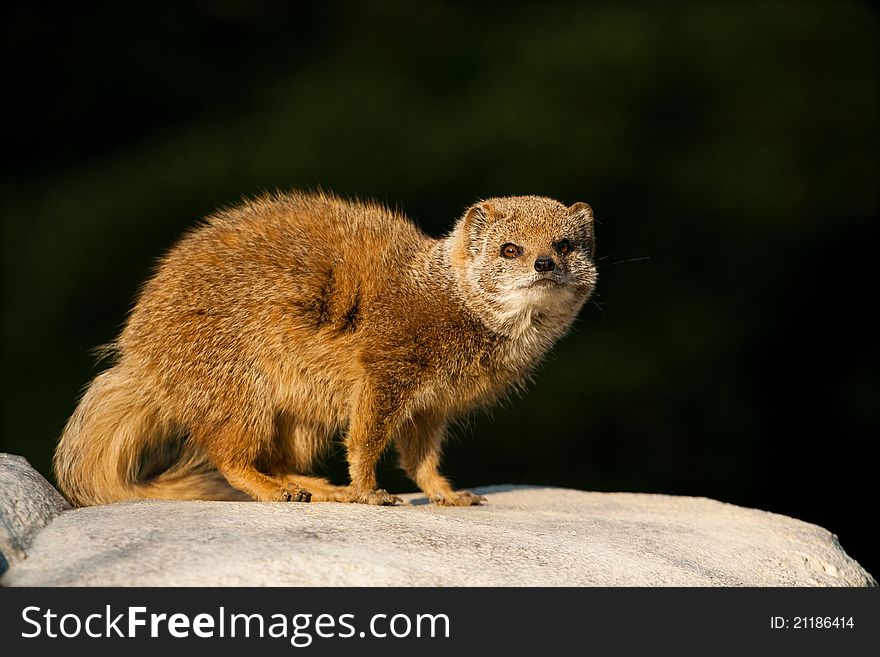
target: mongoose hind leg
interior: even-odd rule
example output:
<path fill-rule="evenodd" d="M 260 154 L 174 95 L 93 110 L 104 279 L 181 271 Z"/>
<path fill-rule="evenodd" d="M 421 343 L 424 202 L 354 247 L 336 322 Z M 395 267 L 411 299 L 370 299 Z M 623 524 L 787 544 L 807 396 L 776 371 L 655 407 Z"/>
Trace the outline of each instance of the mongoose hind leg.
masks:
<path fill-rule="evenodd" d="M 378 505 L 395 505 L 402 502 L 401 498 L 381 489 L 374 490 L 365 496 L 359 495 L 352 486 L 338 486 L 321 477 L 293 474 L 283 475 L 282 479 L 290 484 L 303 487 L 311 491 L 311 502 L 339 502 L 350 503 L 357 502 Z"/>
<path fill-rule="evenodd" d="M 423 416 L 415 418 L 414 422 L 401 428 L 395 438 L 395 444 L 400 455 L 402 466 L 410 477 L 426 495 L 430 501 L 441 506 L 469 506 L 478 505 L 485 501 L 485 497 L 466 491 L 454 491 L 449 482 L 439 471 L 439 465 L 443 441 L 445 436 L 445 423 L 441 420 Z"/>
<path fill-rule="evenodd" d="M 311 502 L 352 502 L 352 493 L 348 487 L 334 485 L 326 479 L 321 477 L 293 474 L 288 474 L 281 477 L 284 482 L 289 486 L 297 486 L 302 488 L 311 492 Z"/>
<path fill-rule="evenodd" d="M 295 482 L 284 480 L 276 476 L 269 476 L 259 471 L 255 464 L 256 456 L 264 442 L 254 432 L 232 423 L 228 423 L 212 433 L 196 430 L 192 432 L 192 439 L 203 446 L 213 464 L 231 486 L 243 492 L 255 500 L 265 502 L 310 502 L 312 493 Z"/>
<path fill-rule="evenodd" d="M 258 462 L 259 469 L 272 474 L 289 486 L 302 488 L 311 492 L 311 502 L 351 502 L 351 493 L 347 487 L 337 486 L 324 478 L 299 473 L 312 471 L 314 464 L 332 443 L 333 431 L 317 424 L 298 422 L 296 416 L 287 413 L 277 415 L 275 422 L 275 441 Z"/>
<path fill-rule="evenodd" d="M 232 486 L 243 491 L 257 501 L 270 502 L 310 502 L 312 498 L 312 492 L 295 482 L 281 480 L 261 473 L 252 466 L 239 463 L 218 465 L 218 469 Z"/>

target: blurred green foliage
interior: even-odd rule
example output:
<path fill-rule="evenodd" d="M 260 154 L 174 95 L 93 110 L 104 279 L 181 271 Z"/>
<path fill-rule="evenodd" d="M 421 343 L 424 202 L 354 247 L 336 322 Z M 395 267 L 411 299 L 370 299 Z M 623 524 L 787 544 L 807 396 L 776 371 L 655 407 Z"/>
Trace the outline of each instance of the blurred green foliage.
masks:
<path fill-rule="evenodd" d="M 31 4 L 7 11 L 2 28 L 7 94 L 0 206 L 2 210 L 3 406 L 2 450 L 21 453 L 48 476 L 53 445 L 82 387 L 98 370 L 89 350 L 114 338 L 141 282 L 180 233 L 210 211 L 266 189 L 320 187 L 398 205 L 437 236 L 477 197 L 533 193 L 592 204 L 597 215 L 601 275 L 596 302 L 585 309 L 575 332 L 554 350 L 529 394 L 457 428 L 445 469 L 461 485 L 509 482 L 547 483 L 592 489 L 697 494 L 786 513 L 827 526 L 876 576 L 878 563 L 860 506 L 878 493 L 864 460 L 878 433 L 878 350 L 871 312 L 878 208 L 880 71 L 878 15 L 861 3 L 601 3 L 469 4 L 376 2 L 304 5 L 231 1 L 185 5 L 124 3 L 51 9 Z M 412 487 L 388 462 L 381 478 L 392 489 Z M 344 472 L 339 456 L 327 466 L 335 478 Z"/>

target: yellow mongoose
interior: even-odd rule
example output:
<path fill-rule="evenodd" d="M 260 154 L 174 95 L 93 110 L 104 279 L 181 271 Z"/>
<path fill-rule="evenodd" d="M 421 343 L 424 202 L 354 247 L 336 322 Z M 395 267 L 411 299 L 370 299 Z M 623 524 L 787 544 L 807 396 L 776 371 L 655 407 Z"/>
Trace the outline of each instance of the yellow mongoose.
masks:
<path fill-rule="evenodd" d="M 62 490 L 75 505 L 89 505 L 139 498 L 287 501 L 345 501 L 392 505 L 400 499 L 377 487 L 375 468 L 380 455 L 393 441 L 407 473 L 433 502 L 445 505 L 477 505 L 482 498 L 466 491 L 454 491 L 438 469 L 446 425 L 455 417 L 501 396 L 510 386 L 522 384 L 554 342 L 566 332 L 596 285 L 592 210 L 583 202 L 568 207 L 548 198 L 532 196 L 495 198 L 472 205 L 444 239 L 430 239 L 403 215 L 376 204 L 349 201 L 325 194 L 290 193 L 267 196 L 216 214 L 186 235 L 160 262 L 155 274 L 145 285 L 117 341 L 110 346 L 116 363 L 92 380 L 64 430 L 55 454 L 56 476 Z M 345 488 L 306 473 L 339 431 L 344 431 L 351 484 Z"/>

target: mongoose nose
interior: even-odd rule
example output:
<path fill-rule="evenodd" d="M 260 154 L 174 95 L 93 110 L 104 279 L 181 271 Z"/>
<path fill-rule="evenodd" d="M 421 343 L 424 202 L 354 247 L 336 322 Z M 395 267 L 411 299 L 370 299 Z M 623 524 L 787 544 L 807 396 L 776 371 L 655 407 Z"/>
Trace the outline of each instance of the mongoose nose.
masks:
<path fill-rule="evenodd" d="M 550 257 L 546 256 L 542 256 L 537 258 L 534 264 L 534 267 L 537 272 L 547 272 L 555 270 L 555 263 Z"/>

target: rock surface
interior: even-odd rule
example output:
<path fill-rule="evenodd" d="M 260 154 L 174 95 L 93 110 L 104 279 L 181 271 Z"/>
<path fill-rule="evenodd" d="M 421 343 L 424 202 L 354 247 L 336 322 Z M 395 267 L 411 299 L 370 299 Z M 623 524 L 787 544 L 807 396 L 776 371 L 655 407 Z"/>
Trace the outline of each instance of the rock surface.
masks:
<path fill-rule="evenodd" d="M 26 559 L 28 548 L 38 532 L 59 514 L 71 508 L 64 498 L 21 456 L 0 453 L 0 574 L 11 565 Z"/>
<path fill-rule="evenodd" d="M 594 493 L 560 488 L 499 486 L 476 489 L 489 500 L 483 507 L 443 508 L 427 505 L 421 495 L 406 495 L 409 506 L 379 507 L 343 504 L 137 501 L 71 510 L 59 515 L 36 536 L 24 561 L 16 561 L 0 581 L 3 586 L 107 585 L 115 586 L 212 585 L 548 586 L 565 585 L 650 586 L 786 586 L 790 585 L 851 586 L 876 585 L 870 575 L 844 553 L 834 536 L 822 528 L 787 517 L 701 498 L 622 493 Z M 37 518 L 25 536 L 59 508 L 57 501 L 22 504 L 23 485 L 3 479 L 0 510 L 36 509 Z M 43 479 L 30 494 L 39 501 L 46 493 Z"/>

